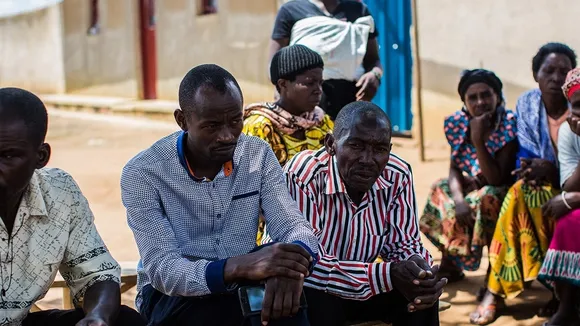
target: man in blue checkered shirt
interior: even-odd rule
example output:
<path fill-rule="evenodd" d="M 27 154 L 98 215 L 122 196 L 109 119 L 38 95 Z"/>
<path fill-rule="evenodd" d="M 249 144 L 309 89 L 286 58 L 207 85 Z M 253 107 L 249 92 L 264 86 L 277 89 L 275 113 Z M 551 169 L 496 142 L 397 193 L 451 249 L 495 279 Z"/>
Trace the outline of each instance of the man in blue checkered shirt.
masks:
<path fill-rule="evenodd" d="M 289 194 L 280 165 L 268 144 L 259 139 L 241 134 L 243 123 L 242 109 L 243 99 L 240 87 L 232 75 L 216 65 L 201 65 L 190 70 L 181 83 L 179 90 L 179 108 L 175 112 L 175 119 L 182 130 L 164 138 L 132 159 L 124 168 L 121 179 L 122 199 L 127 211 L 128 224 L 133 231 L 140 254 L 137 306 L 150 325 L 241 325 L 244 320 L 236 289 L 239 284 L 265 283 L 265 292 L 261 315 L 250 319 L 250 324 L 293 325 L 307 325 L 305 314 L 299 309 L 304 277 L 308 276 L 318 257 L 318 242 L 310 226 Z M 255 243 L 260 212 L 264 217 L 275 244 L 256 248 Z"/>

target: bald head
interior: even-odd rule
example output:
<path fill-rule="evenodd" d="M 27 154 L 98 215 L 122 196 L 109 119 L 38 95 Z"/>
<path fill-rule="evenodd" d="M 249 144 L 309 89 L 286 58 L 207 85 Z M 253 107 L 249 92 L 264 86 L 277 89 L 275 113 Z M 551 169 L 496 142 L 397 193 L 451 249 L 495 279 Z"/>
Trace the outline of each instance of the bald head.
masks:
<path fill-rule="evenodd" d="M 351 129 L 357 124 L 361 124 L 367 127 L 377 126 L 375 127 L 385 128 L 389 139 L 391 138 L 392 130 L 391 121 L 385 112 L 379 107 L 371 102 L 361 101 L 353 102 L 345 106 L 339 113 L 334 123 L 333 135 L 338 139 L 346 132 Z"/>

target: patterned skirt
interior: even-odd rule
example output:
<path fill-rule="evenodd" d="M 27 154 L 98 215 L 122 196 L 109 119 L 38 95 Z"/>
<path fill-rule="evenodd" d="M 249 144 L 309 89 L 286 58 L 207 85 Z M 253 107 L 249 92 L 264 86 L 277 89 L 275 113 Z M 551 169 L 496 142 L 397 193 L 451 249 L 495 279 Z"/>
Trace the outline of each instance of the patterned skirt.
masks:
<path fill-rule="evenodd" d="M 489 252 L 491 268 L 491 272 L 488 282 L 488 290 L 495 294 L 509 299 L 518 295 L 524 288 L 524 282 L 532 281 L 537 278 L 548 248 L 553 231 L 554 224 L 552 218 L 542 216 L 542 206 L 559 192 L 548 186 L 544 186 L 536 188 L 526 186 L 522 181 L 518 181 L 508 192 L 502 205 L 500 214 L 493 237 Z"/>
<path fill-rule="evenodd" d="M 547 282 L 562 281 L 580 287 L 580 242 L 577 237 L 580 235 L 580 209 L 576 209 L 557 221 L 551 243 L 541 268 L 538 278 Z"/>
<path fill-rule="evenodd" d="M 455 213 L 455 206 L 449 186 L 448 179 L 444 179 L 434 183 L 420 221 L 421 230 L 432 243 L 442 251 L 444 258 L 454 263 L 458 268 L 473 271 L 479 268 L 482 256 L 483 247 L 489 244 L 500 210 L 502 199 L 506 192 L 506 187 L 485 186 L 480 189 L 468 193 L 465 199 L 475 213 L 475 224 L 473 229 L 459 227 L 456 222 Z"/>

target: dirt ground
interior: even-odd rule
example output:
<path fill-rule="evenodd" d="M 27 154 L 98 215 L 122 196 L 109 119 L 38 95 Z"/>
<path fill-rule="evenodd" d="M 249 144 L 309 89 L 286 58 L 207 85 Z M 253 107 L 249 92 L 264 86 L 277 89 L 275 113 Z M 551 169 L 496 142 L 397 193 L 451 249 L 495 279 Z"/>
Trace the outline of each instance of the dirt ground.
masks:
<path fill-rule="evenodd" d="M 61 168 L 72 174 L 88 199 L 95 215 L 97 227 L 114 257 L 120 261 L 137 261 L 139 257 L 132 234 L 126 223 L 125 212 L 120 199 L 119 178 L 122 167 L 132 157 L 158 139 L 176 129 L 172 123 L 146 121 L 141 119 L 63 111 L 51 109 L 50 116 L 48 142 L 52 145 L 53 153 L 49 166 Z M 434 108 L 427 110 L 425 121 L 433 122 L 426 126 L 426 135 L 428 147 L 426 151 L 428 161 L 422 164 L 419 160 L 417 141 L 406 139 L 395 139 L 393 152 L 410 162 L 413 167 L 419 210 L 423 206 L 431 184 L 436 180 L 447 175 L 448 169 L 448 150 L 442 138 L 441 126 L 443 117 L 456 103 L 452 101 L 444 109 Z M 469 273 L 465 281 L 447 287 L 443 299 L 452 302 L 452 309 L 441 313 L 441 325 L 468 325 L 469 313 L 476 308 L 475 292 L 482 284 L 485 272 L 483 269 L 474 273 Z M 493 325 L 519 326 L 540 325 L 545 320 L 535 317 L 535 313 L 549 298 L 549 293 L 535 282 L 533 288 L 514 300 L 509 301 L 505 316 L 500 317 Z M 51 290 L 45 299 L 38 304 L 43 308 L 55 308 L 61 305 L 61 290 Z M 133 306 L 134 290 L 122 296 L 124 304 Z M 440 254 L 430 244 L 426 243 L 434 257 L 440 258 Z"/>

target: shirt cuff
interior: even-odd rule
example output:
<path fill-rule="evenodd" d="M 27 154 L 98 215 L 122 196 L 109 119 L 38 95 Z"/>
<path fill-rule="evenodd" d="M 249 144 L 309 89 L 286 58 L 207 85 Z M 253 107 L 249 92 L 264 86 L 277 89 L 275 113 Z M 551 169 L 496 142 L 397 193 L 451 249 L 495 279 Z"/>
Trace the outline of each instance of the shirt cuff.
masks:
<path fill-rule="evenodd" d="M 212 294 L 219 293 L 223 293 L 229 291 L 224 281 L 224 270 L 227 259 L 222 260 L 214 261 L 209 263 L 206 268 L 206 274 L 205 272 L 207 286 Z"/>
<path fill-rule="evenodd" d="M 390 272 L 391 262 L 383 262 L 379 263 L 374 263 L 368 264 L 367 271 L 369 282 L 370 287 L 373 295 L 377 295 L 383 293 L 389 292 L 393 289 L 391 281 Z"/>
<path fill-rule="evenodd" d="M 313 259 L 309 267 L 309 272 L 312 273 L 314 267 L 318 262 L 319 258 L 318 255 L 315 255 L 311 248 L 301 241 L 297 240 L 292 243 L 297 244 L 304 248 L 310 255 L 312 258 Z"/>

